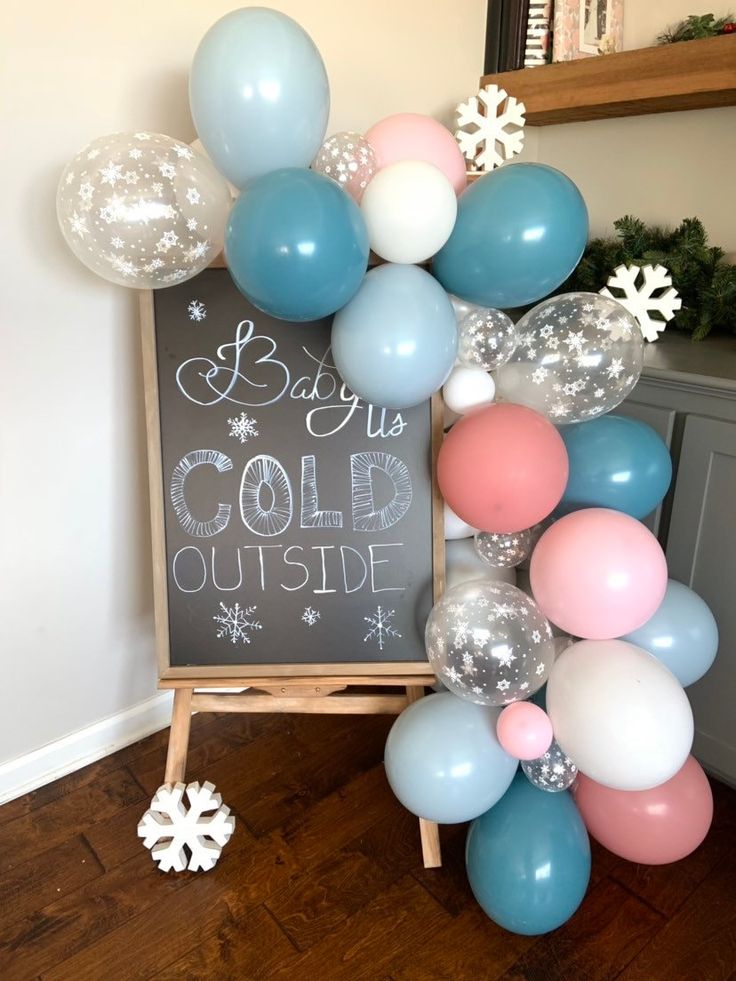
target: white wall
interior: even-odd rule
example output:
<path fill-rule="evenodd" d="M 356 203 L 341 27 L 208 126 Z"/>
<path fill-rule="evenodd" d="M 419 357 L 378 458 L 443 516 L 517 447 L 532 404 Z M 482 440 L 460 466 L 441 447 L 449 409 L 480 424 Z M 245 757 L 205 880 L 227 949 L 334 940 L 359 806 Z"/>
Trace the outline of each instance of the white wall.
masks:
<path fill-rule="evenodd" d="M 135 296 L 88 273 L 67 250 L 55 225 L 55 186 L 64 164 L 90 139 L 111 131 L 149 129 L 187 140 L 194 137 L 187 106 L 186 81 L 191 55 L 207 27 L 238 2 L 49 0 L 33 3 L 5 0 L 0 24 L 3 155 L 0 207 L 3 243 L 0 365 L 0 497 L 4 522 L 0 543 L 0 640 L 3 668 L 0 689 L 0 761 L 11 760 L 149 697 L 155 689 L 143 402 Z M 460 0 L 432 5 L 420 0 L 376 0 L 357 6 L 336 0 L 280 0 L 278 7 L 298 19 L 313 36 L 327 64 L 334 99 L 330 129 L 363 129 L 390 112 L 415 110 L 449 120 L 454 104 L 476 90 L 482 62 L 486 0 Z"/>
<path fill-rule="evenodd" d="M 671 225 L 693 215 L 701 216 L 712 242 L 729 252 L 736 251 L 736 206 L 733 195 L 733 176 L 736 157 L 736 107 L 710 110 L 654 115 L 537 128 L 536 159 L 562 169 L 578 184 L 589 207 L 593 235 L 611 234 L 614 219 L 626 214 L 633 214 L 647 221 Z M 723 0 L 626 0 L 624 18 L 624 46 L 626 50 L 650 46 L 662 30 L 693 13 L 714 12 L 717 16 L 727 14 L 735 6 Z"/>

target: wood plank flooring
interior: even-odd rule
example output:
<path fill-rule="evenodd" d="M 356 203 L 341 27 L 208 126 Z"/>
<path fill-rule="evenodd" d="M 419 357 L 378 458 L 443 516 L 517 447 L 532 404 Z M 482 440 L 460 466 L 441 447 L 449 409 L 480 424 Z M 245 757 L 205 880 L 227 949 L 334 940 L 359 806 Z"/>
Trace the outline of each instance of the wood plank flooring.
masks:
<path fill-rule="evenodd" d="M 134 828 L 163 776 L 167 732 L 163 732 L 0 808 L 0 978 L 84 981 L 287 978 L 292 981 L 333 979 L 519 981 L 734 981 L 736 971 L 736 791 L 715 783 L 716 817 L 710 837 L 691 857 L 676 865 L 654 868 L 626 864 L 595 845 L 592 884 L 581 908 L 567 925 L 546 937 L 528 938 L 505 933 L 482 914 L 468 889 L 463 862 L 465 827 L 442 828 L 444 868 L 426 871 L 421 865 L 417 822 L 392 798 L 380 762 L 391 718 L 371 717 L 197 715 L 193 719 L 188 779 L 212 780 L 236 816 L 236 832 L 215 869 L 207 874 L 160 874 L 136 837 Z"/>

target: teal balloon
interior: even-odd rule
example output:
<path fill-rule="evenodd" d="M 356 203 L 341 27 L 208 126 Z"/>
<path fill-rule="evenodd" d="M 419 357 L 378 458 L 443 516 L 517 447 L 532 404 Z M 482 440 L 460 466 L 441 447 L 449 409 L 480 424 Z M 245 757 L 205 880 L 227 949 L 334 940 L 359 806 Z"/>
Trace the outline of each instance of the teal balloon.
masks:
<path fill-rule="evenodd" d="M 355 297 L 334 318 L 332 332 L 332 353 L 338 372 L 353 392 L 367 402 L 378 406 L 399 409 L 416 405 L 428 398 L 444 384 L 454 365 L 457 351 L 457 324 L 452 305 L 445 291 L 429 273 L 413 265 L 386 264 L 369 271 Z"/>
<path fill-rule="evenodd" d="M 466 847 L 466 866 L 471 889 L 482 909 L 495 923 L 514 933 L 526 935 L 544 934 L 562 925 L 574 914 L 584 897 L 590 877 L 591 859 L 589 840 L 583 821 L 569 792 L 549 793 L 534 787 L 520 771 L 504 796 L 497 804 L 470 825 Z"/>
<path fill-rule="evenodd" d="M 424 697 L 403 711 L 391 728 L 385 748 L 385 769 L 390 786 L 401 803 L 415 815 L 440 823 L 459 823 L 477 817 L 495 804 L 508 789 L 519 763 L 502 749 L 496 736 L 496 724 L 501 708 L 481 705 L 462 700 L 447 691 Z"/>
<path fill-rule="evenodd" d="M 528 163 L 506 165 L 479 178 L 460 196 L 456 223 L 449 239 L 434 259 L 433 271 L 446 290 L 468 301 L 487 307 L 507 309 L 533 303 L 555 290 L 571 273 L 581 258 L 588 236 L 588 216 L 584 201 L 576 185 L 560 171 L 545 165 Z"/>
<path fill-rule="evenodd" d="M 334 181 L 310 170 L 293 168 L 275 171 L 249 182 L 239 196 L 230 213 L 225 236 L 225 253 L 230 273 L 241 292 L 257 307 L 272 316 L 286 321 L 313 321 L 327 316 L 346 304 L 358 290 L 367 269 L 369 250 L 367 231 L 359 207 Z"/>
<path fill-rule="evenodd" d="M 190 106 L 195 127 L 205 149 L 219 170 L 237 187 L 242 188 L 249 179 L 285 167 L 309 167 L 324 139 L 330 107 L 329 85 L 324 63 L 313 41 L 300 25 L 283 13 L 263 7 L 250 7 L 232 11 L 216 22 L 207 32 L 196 50 L 191 69 L 189 87 Z"/>
<path fill-rule="evenodd" d="M 699 595 L 682 583 L 669 579 L 663 602 L 653 616 L 643 626 L 621 638 L 649 652 L 673 673 L 683 687 L 689 686 L 702 677 L 712 665 L 718 650 L 719 638 L 717 623 L 709 607 Z"/>
<path fill-rule="evenodd" d="M 560 427 L 560 433 L 567 449 L 569 464 L 569 477 L 565 492 L 557 510 L 559 515 L 585 508 L 598 507 L 616 510 L 638 519 L 646 517 L 661 503 L 671 483 L 672 463 L 667 446 L 651 427 L 638 420 L 612 415 L 606 415 L 590 421 Z"/>

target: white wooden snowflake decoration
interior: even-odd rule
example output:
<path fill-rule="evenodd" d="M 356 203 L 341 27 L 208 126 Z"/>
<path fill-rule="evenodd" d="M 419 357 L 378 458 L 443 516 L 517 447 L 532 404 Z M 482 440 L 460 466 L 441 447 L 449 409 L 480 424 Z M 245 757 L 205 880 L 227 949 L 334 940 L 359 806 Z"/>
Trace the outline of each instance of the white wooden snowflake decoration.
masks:
<path fill-rule="evenodd" d="M 458 128 L 454 136 L 469 165 L 480 171 L 491 171 L 521 151 L 524 141 L 525 105 L 496 85 L 488 84 L 466 102 L 460 104 L 456 109 Z"/>
<path fill-rule="evenodd" d="M 636 265 L 627 266 L 622 264 L 615 269 L 607 284 L 599 293 L 620 302 L 637 320 L 646 341 L 656 341 L 659 334 L 682 306 L 682 301 L 672 283 L 672 279 L 667 269 L 661 265 L 647 265 L 642 268 Z M 653 319 L 650 314 L 655 312 L 660 314 L 663 320 Z M 615 295 L 609 287 L 618 291 L 622 291 L 624 295 Z M 641 272 L 642 280 L 638 280 Z"/>
<path fill-rule="evenodd" d="M 211 782 L 202 783 L 195 782 L 188 785 L 181 783 L 161 785 L 153 798 L 149 809 L 143 816 L 136 830 L 145 847 L 151 850 L 152 857 L 162 871 L 209 871 L 217 862 L 223 848 L 233 834 L 235 821 Z M 182 800 L 186 792 L 188 807 Z"/>

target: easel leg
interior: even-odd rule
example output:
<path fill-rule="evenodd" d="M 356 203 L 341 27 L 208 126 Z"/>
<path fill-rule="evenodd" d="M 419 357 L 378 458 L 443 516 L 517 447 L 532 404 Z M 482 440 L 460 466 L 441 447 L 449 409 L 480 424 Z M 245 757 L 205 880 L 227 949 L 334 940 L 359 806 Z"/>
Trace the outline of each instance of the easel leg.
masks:
<path fill-rule="evenodd" d="M 436 823 L 420 818 L 419 820 L 423 859 L 425 868 L 433 868 L 440 867 L 442 863 L 440 846 L 439 829 Z M 410 704 L 425 696 L 425 689 L 421 686 L 406 686 L 407 699 Z"/>
<path fill-rule="evenodd" d="M 174 696 L 172 718 L 166 764 L 164 783 L 173 784 L 184 780 L 188 748 L 191 718 L 193 689 L 183 688 L 176 688 Z"/>

